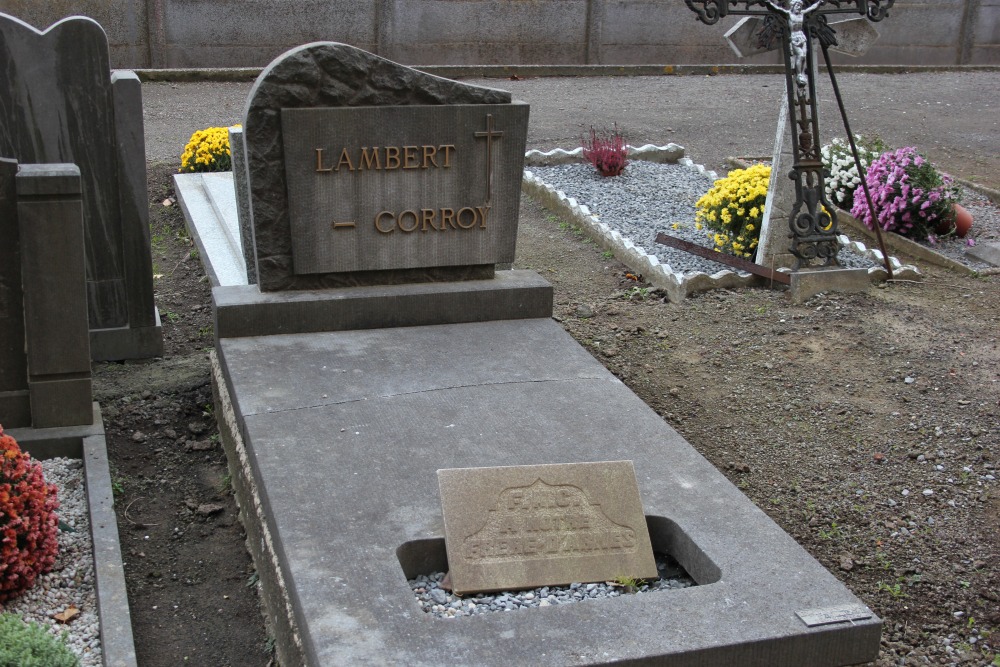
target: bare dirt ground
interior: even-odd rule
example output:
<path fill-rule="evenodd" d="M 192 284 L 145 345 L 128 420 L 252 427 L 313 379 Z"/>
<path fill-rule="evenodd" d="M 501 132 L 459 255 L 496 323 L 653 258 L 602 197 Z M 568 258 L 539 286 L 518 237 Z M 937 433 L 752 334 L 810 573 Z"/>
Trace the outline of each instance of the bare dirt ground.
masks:
<path fill-rule="evenodd" d="M 534 269 L 555 285 L 557 319 L 574 336 L 885 621 L 879 665 L 990 665 L 1000 651 L 1000 495 L 995 481 L 1000 428 L 1000 277 L 971 278 L 925 268 L 926 281 L 894 283 L 859 295 L 820 295 L 801 306 L 793 306 L 785 293 L 760 288 L 711 292 L 679 303 L 664 303 L 660 294 L 625 277 L 626 268 L 527 197 L 522 204 L 517 267 Z M 210 292 L 178 207 L 160 203 L 173 195 L 170 177 L 178 165 L 156 163 L 149 170 L 156 294 L 166 338 L 167 355 L 151 362 L 96 365 L 95 387 L 105 415 L 139 665 L 265 666 L 273 661 L 256 594 L 256 580 L 229 486 L 225 459 L 216 437 L 206 350 L 212 345 Z"/>

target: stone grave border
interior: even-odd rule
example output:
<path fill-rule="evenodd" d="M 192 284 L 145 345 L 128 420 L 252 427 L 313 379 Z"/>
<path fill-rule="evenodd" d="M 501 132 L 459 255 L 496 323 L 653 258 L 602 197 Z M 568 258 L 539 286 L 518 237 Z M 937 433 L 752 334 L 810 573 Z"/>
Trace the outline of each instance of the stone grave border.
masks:
<path fill-rule="evenodd" d="M 104 426 L 99 404 L 93 403 L 93 425 L 83 426 L 43 428 L 12 428 L 4 432 L 16 439 L 21 448 L 39 461 L 59 457 L 82 459 L 84 464 L 84 479 L 91 529 L 92 552 L 94 561 L 95 589 L 102 655 L 102 664 L 106 667 L 137 667 L 135 650 L 120 541 L 118 532 Z"/>
<path fill-rule="evenodd" d="M 559 148 L 546 152 L 531 150 L 526 153 L 522 191 L 533 197 L 560 217 L 578 226 L 601 247 L 614 253 L 616 258 L 655 287 L 665 291 L 670 301 L 681 301 L 690 295 L 715 289 L 743 287 L 764 284 L 766 279 L 747 273 L 724 269 L 710 275 L 703 272 L 678 273 L 629 239 L 596 218 L 587 206 L 579 204 L 574 198 L 546 183 L 530 171 L 530 167 L 581 162 L 583 149 L 579 147 L 569 151 Z M 718 174 L 684 156 L 684 147 L 672 143 L 664 146 L 646 145 L 640 147 L 628 146 L 629 157 L 634 160 L 679 164 L 715 180 Z M 869 247 L 842 234 L 837 237 L 841 245 L 882 265 L 884 257 L 879 250 Z M 914 265 L 904 265 L 895 257 L 889 257 L 896 279 L 920 280 L 921 274 Z M 883 282 L 888 277 L 883 265 L 867 269 L 871 283 Z"/>

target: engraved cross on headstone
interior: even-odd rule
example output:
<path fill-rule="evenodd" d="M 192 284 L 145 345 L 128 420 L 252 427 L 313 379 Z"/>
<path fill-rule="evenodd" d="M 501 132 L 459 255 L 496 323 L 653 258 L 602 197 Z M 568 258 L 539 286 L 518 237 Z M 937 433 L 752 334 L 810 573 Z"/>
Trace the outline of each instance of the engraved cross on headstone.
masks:
<path fill-rule="evenodd" d="M 833 32 L 827 24 L 827 15 L 850 13 L 859 14 L 873 21 L 882 21 L 895 0 L 736 0 L 684 0 L 703 23 L 711 24 L 728 15 L 762 16 L 771 18 L 771 24 L 780 32 L 784 55 L 789 115 L 792 121 L 792 140 L 794 160 L 790 176 L 795 185 L 795 201 L 789 216 L 789 226 L 792 243 L 788 249 L 797 259 L 797 268 L 821 259 L 826 265 L 836 265 L 838 248 L 836 215 L 833 206 L 825 199 L 823 167 L 820 152 L 818 113 L 815 90 L 814 51 L 813 38 L 820 38 L 825 46 L 836 43 Z"/>
<path fill-rule="evenodd" d="M 486 202 L 489 203 L 492 198 L 492 147 L 494 139 L 502 137 L 504 133 L 495 129 L 493 114 L 486 114 L 487 127 L 486 131 L 477 131 L 473 134 L 477 138 L 485 138 L 487 142 L 486 149 L 486 181 L 487 189 Z"/>

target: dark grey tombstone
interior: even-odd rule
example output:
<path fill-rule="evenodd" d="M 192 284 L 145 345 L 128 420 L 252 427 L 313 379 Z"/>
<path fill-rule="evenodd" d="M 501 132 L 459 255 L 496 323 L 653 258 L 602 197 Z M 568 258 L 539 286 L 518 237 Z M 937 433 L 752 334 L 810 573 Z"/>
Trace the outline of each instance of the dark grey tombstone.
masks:
<path fill-rule="evenodd" d="M 330 287 L 493 278 L 496 264 L 512 261 L 528 106 L 512 104 L 510 92 L 468 85 L 416 71 L 347 45 L 327 42 L 307 45 L 291 50 L 270 64 L 258 78 L 249 96 L 243 121 L 257 280 L 260 291 L 321 289 Z M 308 173 L 334 170 L 322 165 L 323 155 L 310 157 L 333 133 L 337 146 L 372 147 L 364 141 L 385 141 L 388 135 L 456 138 L 477 146 L 477 161 L 451 171 L 457 176 L 442 189 L 425 187 L 415 178 L 398 179 L 384 188 L 358 183 L 355 193 L 339 200 L 375 202 L 411 187 L 416 204 L 422 204 L 419 194 L 466 196 L 477 204 L 492 201 L 495 206 L 492 221 L 513 219 L 512 224 L 490 226 L 489 235 L 497 233 L 504 248 L 496 261 L 477 261 L 490 253 L 475 254 L 469 235 L 440 234 L 433 258 L 416 245 L 401 242 L 401 233 L 381 244 L 361 234 L 372 226 L 372 219 L 344 222 L 333 219 L 335 244 L 319 225 L 293 232 L 294 207 L 326 185 L 313 185 Z M 296 248 L 311 251 L 326 243 L 343 260 L 345 244 L 357 249 L 352 255 L 363 260 L 382 254 L 388 260 L 356 268 L 336 269 L 336 262 L 294 260 Z M 490 172 L 479 169 L 497 163 L 499 175 L 490 192 Z M 447 107 L 455 109 L 451 122 L 433 112 Z M 296 162 L 285 162 L 289 151 L 300 147 Z M 482 109 L 463 114 L 462 106 L 483 105 Z M 284 136 L 289 127 L 295 130 L 296 145 Z M 499 129 L 507 133 L 503 141 L 496 141 Z M 397 127 L 415 121 L 420 127 Z M 401 107 L 422 107 L 409 113 Z M 502 258 L 508 247 L 510 258 Z"/>
<path fill-rule="evenodd" d="M 15 161 L 0 158 L 0 245 L 3 249 L 3 257 L 0 261 L 0 425 L 11 428 L 30 425 L 30 408 L 24 338 L 23 300 L 20 269 L 21 265 L 15 179 L 18 169 Z"/>
<path fill-rule="evenodd" d="M 38 428 L 87 425 L 93 423 L 91 361 L 87 315 L 83 237 L 83 216 L 80 170 L 73 164 L 46 164 L 42 165 L 22 165 L 15 179 L 16 183 L 24 320 L 24 347 L 27 359 L 27 374 L 32 426 Z"/>
<path fill-rule="evenodd" d="M 99 24 L 85 17 L 68 17 L 42 32 L 15 18 L 0 13 L 0 94 L 6 103 L 0 105 L 0 155 L 26 163 L 75 163 L 80 169 L 84 210 L 84 238 L 87 278 L 87 303 L 93 359 L 102 360 L 151 357 L 162 354 L 162 336 L 153 298 L 140 81 L 130 72 L 110 73 L 107 37 Z"/>

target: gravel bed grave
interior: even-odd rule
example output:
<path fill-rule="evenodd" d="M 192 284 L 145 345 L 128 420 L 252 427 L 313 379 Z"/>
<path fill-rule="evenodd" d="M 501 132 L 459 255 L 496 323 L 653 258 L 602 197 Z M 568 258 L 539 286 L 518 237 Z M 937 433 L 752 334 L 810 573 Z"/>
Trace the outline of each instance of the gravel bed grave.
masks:
<path fill-rule="evenodd" d="M 617 582 L 573 583 L 567 586 L 548 586 L 524 590 L 458 596 L 440 586 L 447 573 L 441 572 L 422 575 L 408 581 L 422 610 L 439 618 L 448 618 L 552 606 L 611 598 L 631 594 L 642 594 L 688 588 L 697 584 L 673 558 L 654 552 L 660 579 L 641 581 L 641 586 L 630 592 Z"/>
<path fill-rule="evenodd" d="M 62 525 L 70 529 L 61 528 L 58 537 L 59 551 L 52 571 L 38 577 L 34 586 L 7 604 L 3 610 L 18 615 L 23 619 L 47 626 L 55 636 L 66 634 L 66 642 L 72 651 L 79 656 L 83 667 L 100 667 L 103 661 L 96 599 L 94 567 L 89 517 L 82 459 L 54 458 L 41 461 L 46 482 L 57 486 L 59 506 L 56 512 Z M 58 623 L 53 616 L 67 611 L 72 606 L 80 612 L 66 624 Z"/>
<path fill-rule="evenodd" d="M 711 177 L 685 165 L 633 160 L 619 177 L 603 177 L 590 164 L 574 163 L 549 166 L 529 166 L 533 175 L 590 209 L 594 216 L 678 274 L 704 273 L 713 274 L 728 267 L 722 264 L 655 242 L 656 235 L 662 232 L 708 248 L 713 247 L 706 231 L 695 228 L 695 203 L 714 185 Z M 876 265 L 874 260 L 843 247 L 839 258 L 842 265 L 853 268 L 870 268 Z"/>

